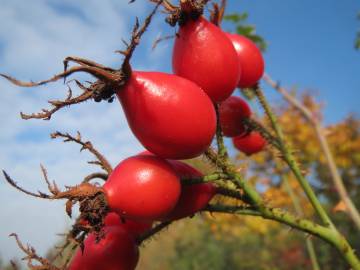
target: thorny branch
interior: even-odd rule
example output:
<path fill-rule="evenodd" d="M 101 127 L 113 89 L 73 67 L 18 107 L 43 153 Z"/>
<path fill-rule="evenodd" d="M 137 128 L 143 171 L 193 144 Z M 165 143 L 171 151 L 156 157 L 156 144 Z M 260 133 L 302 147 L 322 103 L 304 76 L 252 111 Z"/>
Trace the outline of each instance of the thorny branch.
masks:
<path fill-rule="evenodd" d="M 75 57 L 69 57 L 64 60 L 64 71 L 47 80 L 36 82 L 22 82 L 7 75 L 1 74 L 0 75 L 16 85 L 26 87 L 38 86 L 53 82 L 77 72 L 85 72 L 99 79 L 87 87 L 76 81 L 83 93 L 73 98 L 70 87 L 68 97 L 63 101 L 49 101 L 54 108 L 50 110 L 43 110 L 40 114 L 22 115 L 24 119 L 36 118 L 45 119 L 50 119 L 52 114 L 64 107 L 85 101 L 92 98 L 96 101 L 106 100 L 110 102 L 113 100 L 114 91 L 121 89 L 131 72 L 129 61 L 134 51 L 157 9 L 161 5 L 177 20 L 181 19 L 185 20 L 187 16 L 194 19 L 209 0 L 180 0 L 180 7 L 174 7 L 168 0 L 150 0 L 158 4 L 146 19 L 141 28 L 137 19 L 133 31 L 131 41 L 126 50 L 121 52 L 125 57 L 121 69 L 116 70 L 103 66 L 92 61 Z M 335 246 L 354 269 L 360 269 L 358 259 L 345 239 L 331 226 L 322 226 L 305 219 L 300 219 L 279 209 L 266 207 L 260 194 L 244 180 L 229 161 L 227 155 L 218 155 L 213 149 L 209 149 L 205 154 L 223 173 L 227 175 L 240 191 L 241 199 L 250 205 L 230 209 L 220 205 L 212 205 L 207 207 L 208 211 L 226 212 L 261 216 L 266 219 L 272 219 L 298 229 L 318 236 Z M 82 245 L 86 234 L 93 231 L 100 232 L 103 222 L 103 218 L 108 211 L 105 198 L 100 196 L 103 191 L 87 182 L 96 177 L 106 178 L 106 174 L 96 173 L 86 177 L 84 183 L 74 187 L 67 187 L 67 191 L 60 191 L 55 182 L 51 184 L 48 178 L 45 168 L 41 167 L 44 178 L 49 190 L 50 194 L 30 192 L 18 186 L 14 180 L 4 171 L 5 179 L 15 188 L 27 194 L 38 198 L 53 199 L 67 199 L 66 209 L 69 216 L 73 204 L 79 202 L 81 215 L 79 219 L 90 223 L 85 225 L 76 222 L 69 236 Z M 28 265 L 31 269 L 42 270 L 61 270 L 54 267 L 46 260 L 38 256 L 32 247 L 25 247 L 15 234 L 14 235 L 19 246 L 27 255 L 24 259 L 28 260 Z M 171 224 L 171 221 L 161 223 L 137 240 L 139 243 Z M 281 132 L 279 133 L 274 124 L 277 136 L 280 141 L 282 150 L 287 154 L 291 153 L 283 145 Z M 264 108 L 269 109 L 258 89 L 255 89 Z M 67 140 L 74 140 L 69 134 L 60 134 Z M 79 65 L 68 69 L 68 62 L 73 62 Z M 105 163 L 104 170 L 109 173 L 109 164 Z M 221 146 L 221 131 L 218 135 L 218 142 Z M 33 265 L 32 260 L 39 262 L 41 266 Z M 79 137 L 77 144 L 85 145 Z M 296 170 L 298 177 L 302 178 L 300 171 Z M 97 164 L 101 165 L 102 160 L 95 154 L 99 160 Z M 289 162 L 290 168 L 293 163 L 292 158 Z M 220 17 L 220 8 L 218 10 L 218 17 Z M 94 200 L 98 196 L 100 200 Z M 273 115 L 270 110 L 269 116 Z M 195 10 L 195 14 L 190 13 Z"/>
<path fill-rule="evenodd" d="M 360 228 L 360 216 L 359 212 L 356 208 L 351 199 L 348 193 L 341 177 L 338 170 L 326 138 L 324 134 L 323 128 L 320 122 L 309 109 L 293 96 L 289 94 L 287 90 L 274 81 L 272 79 L 269 75 L 265 74 L 263 77 L 264 81 L 280 93 L 288 103 L 295 107 L 302 115 L 313 127 L 315 131 L 316 135 L 324 154 L 327 161 L 327 165 L 333 181 L 336 188 L 341 199 L 345 204 L 347 208 L 349 214 L 351 218 L 356 225 L 359 230 Z"/>
<path fill-rule="evenodd" d="M 137 244 L 140 245 L 145 241 L 157 233 L 169 226 L 172 222 L 173 221 L 164 221 L 166 222 L 162 222 L 155 226 L 154 227 L 143 234 L 136 239 Z"/>

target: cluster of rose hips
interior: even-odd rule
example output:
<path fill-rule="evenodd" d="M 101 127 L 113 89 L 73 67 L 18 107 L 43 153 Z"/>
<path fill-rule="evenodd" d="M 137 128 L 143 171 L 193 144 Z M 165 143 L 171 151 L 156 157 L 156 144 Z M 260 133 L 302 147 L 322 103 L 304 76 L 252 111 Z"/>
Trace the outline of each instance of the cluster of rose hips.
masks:
<path fill-rule="evenodd" d="M 104 237 L 99 239 L 95 234 L 90 234 L 84 242 L 84 249 L 77 252 L 70 265 L 70 270 L 115 269 L 130 270 L 136 267 L 139 255 L 136 238 L 151 228 L 153 223 L 159 221 L 171 221 L 190 216 L 203 209 L 217 192 L 216 186 L 211 183 L 186 183 L 187 179 L 199 178 L 203 175 L 192 167 L 178 160 L 197 157 L 209 147 L 215 134 L 217 120 L 214 104 L 219 104 L 219 113 L 220 123 L 224 136 L 233 137 L 234 145 L 246 154 L 256 153 L 264 147 L 265 141 L 260 134 L 246 130 L 242 119 L 250 117 L 251 111 L 246 102 L 239 97 L 231 96 L 236 87 L 246 88 L 254 86 L 262 76 L 264 68 L 264 62 L 260 51 L 252 41 L 240 35 L 226 33 L 203 17 L 194 18 L 190 17 L 186 22 L 182 23 L 175 39 L 172 62 L 174 74 L 155 72 L 130 71 L 126 84 L 116 91 L 131 130 L 147 151 L 123 160 L 111 174 L 102 188 L 109 211 L 104 222 Z"/>

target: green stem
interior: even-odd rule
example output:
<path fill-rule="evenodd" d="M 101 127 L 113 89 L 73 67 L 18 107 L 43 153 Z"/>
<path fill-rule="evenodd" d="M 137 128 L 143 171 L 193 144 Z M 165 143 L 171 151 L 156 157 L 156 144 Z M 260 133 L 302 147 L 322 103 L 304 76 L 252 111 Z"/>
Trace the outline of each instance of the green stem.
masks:
<path fill-rule="evenodd" d="M 244 201 L 248 202 L 253 205 L 257 208 L 261 209 L 264 205 L 262 199 L 258 192 L 249 185 L 242 177 L 239 173 L 237 173 L 233 165 L 226 159 L 225 160 L 217 157 L 217 155 L 213 149 L 209 148 L 205 153 L 206 156 L 217 166 L 222 169 L 223 172 L 228 175 L 228 176 L 233 182 L 237 187 L 243 190 L 245 194 L 244 199 Z"/>
<path fill-rule="evenodd" d="M 239 214 L 240 215 L 260 216 L 261 216 L 261 213 L 258 211 L 250 207 L 244 206 L 230 206 L 219 204 L 211 204 L 207 206 L 203 211 L 208 211 L 212 213 L 216 212 L 219 213 Z"/>
<path fill-rule="evenodd" d="M 332 245 L 338 250 L 340 254 L 349 264 L 353 270 L 360 270 L 360 262 L 356 255 L 354 251 L 348 243 L 345 238 L 336 231 L 331 228 L 319 225 L 308 220 L 299 218 L 278 208 L 271 208 L 265 207 L 260 211 L 256 209 L 255 210 L 244 207 L 231 206 L 221 205 L 212 205 L 205 209 L 212 212 L 216 212 L 245 215 L 260 216 L 265 219 L 277 221 L 281 223 L 285 224 L 293 228 L 306 232 L 315 236 L 317 236 Z"/>
<path fill-rule="evenodd" d="M 299 101 L 296 97 L 289 94 L 287 90 L 271 79 L 270 75 L 264 74 L 263 78 L 268 84 L 279 92 L 284 98 L 287 101 L 298 110 L 307 122 L 313 127 L 321 148 L 323 150 L 327 165 L 332 179 L 341 199 L 345 203 L 350 217 L 356 225 L 360 231 L 360 214 L 353 202 L 345 186 L 338 169 L 333 156 L 331 152 L 330 147 L 326 138 L 325 133 L 320 121 L 316 117 L 311 110 L 310 110 Z"/>
<path fill-rule="evenodd" d="M 255 87 L 253 90 L 268 117 L 275 132 L 278 137 L 281 144 L 281 151 L 285 160 L 299 182 L 312 205 L 326 227 L 325 231 L 323 226 L 315 225 L 322 230 L 316 230 L 316 235 L 320 237 L 335 247 L 341 254 L 346 261 L 355 269 L 360 269 L 360 261 L 347 241 L 338 231 L 325 211 L 319 201 L 311 187 L 303 175 L 297 163 L 294 158 L 290 149 L 285 143 L 283 133 L 278 123 L 275 115 L 272 111 L 263 94 L 259 87 Z M 263 217 L 279 221 L 304 231 L 312 233 L 307 227 L 310 224 L 304 223 L 300 227 L 294 226 L 292 218 L 287 213 L 283 216 L 262 210 Z"/>
<path fill-rule="evenodd" d="M 222 131 L 220 122 L 219 111 L 219 106 L 218 104 L 214 104 L 215 109 L 216 113 L 217 120 L 216 135 L 216 139 L 218 150 L 218 156 L 221 158 L 227 159 L 228 157 L 228 155 L 227 150 L 224 143 Z"/>
<path fill-rule="evenodd" d="M 239 191 L 235 189 L 231 189 L 225 186 L 217 186 L 217 194 L 231 198 L 232 198 L 243 201 L 244 200 L 243 196 L 244 197 Z"/>
<path fill-rule="evenodd" d="M 353 250 L 346 240 L 337 230 L 321 205 L 306 179 L 302 175 L 298 165 L 295 161 L 290 150 L 285 144 L 283 139 L 284 137 L 275 117 L 265 99 L 260 89 L 256 88 L 254 91 L 264 108 L 269 118 L 280 143 L 280 149 L 286 161 L 300 183 L 311 203 L 319 215 L 325 226 L 322 226 L 305 219 L 300 219 L 279 209 L 266 207 L 261 195 L 247 182 L 243 178 L 230 161 L 227 155 L 221 155 L 221 151 L 217 153 L 210 147 L 205 153 L 206 157 L 225 173 L 236 186 L 244 192 L 243 201 L 250 204 L 253 208 L 249 210 L 242 207 L 241 211 L 247 213 L 254 215 L 259 215 L 266 219 L 271 219 L 290 226 L 299 230 L 310 233 L 323 239 L 335 247 L 354 270 L 360 270 L 360 262 Z M 217 137 L 218 148 L 224 147 L 222 135 L 220 131 Z M 218 130 L 221 131 L 220 126 L 218 121 Z"/>
<path fill-rule="evenodd" d="M 278 149 L 280 149 L 280 145 L 279 140 L 272 135 L 265 127 L 255 120 L 250 118 L 245 118 L 243 121 L 244 125 L 250 130 L 254 130 L 257 131 L 265 138 L 268 143 L 272 145 Z"/>
<path fill-rule="evenodd" d="M 335 227 L 327 214 L 324 209 L 321 205 L 314 192 L 308 182 L 302 174 L 300 169 L 291 152 L 289 146 L 285 144 L 283 132 L 278 123 L 275 115 L 266 100 L 260 88 L 256 86 L 253 90 L 264 110 L 269 119 L 274 130 L 279 139 L 280 144 L 280 148 L 284 159 L 287 163 L 302 187 L 310 202 L 315 210 L 318 214 L 325 226 L 331 227 L 335 229 Z"/>
<path fill-rule="evenodd" d="M 295 209 L 295 211 L 297 215 L 304 216 L 303 210 L 301 206 L 300 202 L 289 183 L 287 176 L 284 174 L 282 177 L 282 179 L 285 189 L 289 195 L 291 199 Z M 320 270 L 320 267 L 317 258 L 313 242 L 310 238 L 306 238 L 306 247 L 309 254 L 310 260 L 312 264 L 312 268 L 315 270 Z"/>
<path fill-rule="evenodd" d="M 315 250 L 313 241 L 309 238 L 306 238 L 306 247 L 309 254 L 309 255 L 313 270 L 319 270 L 321 269 L 318 262 Z"/>
<path fill-rule="evenodd" d="M 138 246 L 139 245 L 140 245 L 145 241 L 150 238 L 154 235 L 158 233 L 162 230 L 169 226 L 173 221 L 165 221 L 158 224 L 154 227 L 147 231 L 143 234 L 139 236 L 135 239 Z"/>

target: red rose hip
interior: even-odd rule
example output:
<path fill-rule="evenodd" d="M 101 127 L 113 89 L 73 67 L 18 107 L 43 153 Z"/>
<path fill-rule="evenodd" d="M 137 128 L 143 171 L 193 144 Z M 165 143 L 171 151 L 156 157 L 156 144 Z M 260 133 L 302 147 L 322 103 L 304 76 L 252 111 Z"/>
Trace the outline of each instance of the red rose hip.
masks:
<path fill-rule="evenodd" d="M 209 146 L 215 133 L 216 125 L 216 115 L 213 104 L 206 94 L 194 83 L 188 80 L 175 75 L 157 72 L 139 72 L 133 71 L 130 77 L 124 88 L 119 90 L 117 94 L 121 103 L 129 125 L 133 133 L 146 149 L 160 157 L 174 159 L 184 159 L 193 158 L 204 152 Z"/>
<path fill-rule="evenodd" d="M 105 226 L 118 226 L 122 227 L 128 232 L 135 237 L 136 237 L 151 229 L 152 225 L 152 222 L 139 222 L 129 219 L 123 219 L 117 214 L 113 212 L 109 212 L 105 218 L 104 222 Z"/>
<path fill-rule="evenodd" d="M 266 144 L 266 140 L 262 137 L 260 133 L 254 131 L 250 133 L 243 136 L 234 137 L 233 139 L 233 143 L 236 148 L 247 155 L 255 154 L 256 153 L 260 152 L 264 148 Z"/>
<path fill-rule="evenodd" d="M 241 75 L 238 84 L 240 88 L 252 87 L 260 80 L 263 75 L 264 71 L 264 62 L 262 54 L 260 50 L 256 45 L 256 44 L 249 39 L 241 35 L 227 33 L 227 35 L 232 42 L 234 46 L 237 53 L 241 68 Z"/>
<path fill-rule="evenodd" d="M 190 80 L 194 82 L 204 90 L 213 102 L 219 102 L 224 100 L 231 95 L 238 83 L 240 75 L 240 67 L 238 58 L 234 47 L 229 39 L 222 30 L 202 17 L 195 20 L 188 20 L 180 29 L 175 39 L 172 62 L 174 73 Z"/>
<path fill-rule="evenodd" d="M 115 212 L 124 218 L 128 218 L 137 221 L 153 221 L 165 216 L 172 211 L 176 204 L 180 195 L 181 189 L 180 180 L 173 168 L 166 160 L 155 156 L 133 156 L 122 161 L 113 171 L 106 182 L 103 187 L 110 210 Z"/>
<path fill-rule="evenodd" d="M 139 256 L 139 251 L 134 239 L 124 228 L 117 226 L 106 226 L 103 228 L 105 235 L 98 243 L 94 234 L 89 235 L 84 242 L 84 251 L 82 252 L 80 248 L 76 252 L 68 269 L 69 270 L 115 270 L 134 270 L 137 264 Z"/>
<path fill-rule="evenodd" d="M 239 97 L 231 96 L 220 104 L 219 111 L 219 115 L 221 127 L 224 135 L 228 137 L 233 137 L 241 135 L 245 132 L 245 128 L 242 122 L 242 119 L 249 118 L 251 114 L 251 110 L 249 106 L 246 101 Z"/>
<path fill-rule="evenodd" d="M 172 160 L 168 162 L 170 162 L 173 167 L 180 178 L 182 178 L 182 185 L 181 194 L 179 199 L 174 209 L 168 214 L 164 220 L 175 220 L 190 216 L 201 210 L 206 206 L 216 193 L 216 187 L 212 183 L 186 184 L 186 179 L 198 178 L 203 176 L 203 174 L 194 168 L 187 164 L 176 160 Z"/>
<path fill-rule="evenodd" d="M 181 194 L 177 203 L 174 209 L 165 217 L 160 220 L 175 220 L 190 216 L 201 210 L 206 206 L 216 193 L 216 186 L 211 183 L 190 184 L 186 184 L 186 180 L 202 177 L 203 174 L 191 166 L 183 162 L 175 160 L 167 160 L 171 165 L 178 176 L 182 181 Z M 141 156 L 153 156 L 154 154 L 148 151 L 144 151 L 139 154 Z"/>

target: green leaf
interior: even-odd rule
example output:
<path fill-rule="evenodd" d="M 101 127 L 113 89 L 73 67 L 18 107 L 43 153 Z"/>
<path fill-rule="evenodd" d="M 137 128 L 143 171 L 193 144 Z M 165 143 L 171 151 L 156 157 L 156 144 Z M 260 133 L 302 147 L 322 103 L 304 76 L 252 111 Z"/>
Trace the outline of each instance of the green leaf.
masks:
<path fill-rule="evenodd" d="M 235 23 L 237 23 L 241 21 L 245 21 L 248 17 L 248 13 L 244 12 L 244 13 L 237 14 L 239 13 L 237 13 L 229 14 L 225 16 L 224 15 L 224 20 L 231 21 Z"/>
<path fill-rule="evenodd" d="M 246 20 L 248 19 L 248 15 L 247 11 L 242 13 L 234 13 L 224 16 L 224 20 L 234 23 L 236 31 L 239 34 L 245 36 L 251 40 L 263 51 L 265 51 L 267 47 L 267 43 L 266 42 L 261 36 L 256 34 L 256 28 L 254 25 L 246 24 Z"/>

